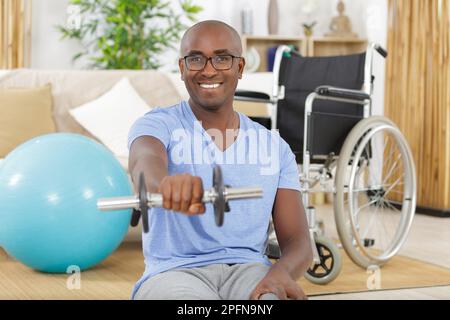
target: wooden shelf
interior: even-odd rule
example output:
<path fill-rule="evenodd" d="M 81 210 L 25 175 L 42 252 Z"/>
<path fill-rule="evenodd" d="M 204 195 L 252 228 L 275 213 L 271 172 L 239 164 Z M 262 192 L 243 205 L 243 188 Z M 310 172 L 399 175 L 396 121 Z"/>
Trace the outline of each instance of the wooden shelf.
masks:
<path fill-rule="evenodd" d="M 260 59 L 260 64 L 257 72 L 263 72 L 268 71 L 267 53 L 267 49 L 281 45 L 294 45 L 303 56 L 322 56 L 345 55 L 363 52 L 367 50 L 367 40 L 359 38 L 336 38 L 332 37 L 314 38 L 299 37 L 276 35 L 263 36 L 243 35 L 242 38 L 242 42 L 244 57 L 246 56 L 248 50 L 253 47 L 258 52 Z"/>
<path fill-rule="evenodd" d="M 354 38 L 339 38 L 326 37 L 322 38 L 313 38 L 309 39 L 308 46 L 308 56 L 325 56 L 342 55 L 346 55 L 364 52 L 367 50 L 368 43 L 366 39 Z"/>
<path fill-rule="evenodd" d="M 255 48 L 259 55 L 260 59 L 260 65 L 257 72 L 264 72 L 268 70 L 267 53 L 267 49 L 281 45 L 294 45 L 299 51 L 303 55 L 307 55 L 307 43 L 306 38 L 283 36 L 276 35 L 266 36 L 255 36 L 243 35 L 242 38 L 242 42 L 244 57 L 246 56 L 247 50 L 251 48 L 251 47 Z"/>

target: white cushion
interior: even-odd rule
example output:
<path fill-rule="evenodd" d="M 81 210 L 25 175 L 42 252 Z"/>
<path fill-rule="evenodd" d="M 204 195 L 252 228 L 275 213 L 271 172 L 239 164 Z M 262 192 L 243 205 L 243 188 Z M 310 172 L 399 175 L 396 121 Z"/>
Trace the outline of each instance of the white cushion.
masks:
<path fill-rule="evenodd" d="M 271 96 L 273 91 L 273 72 L 262 72 L 248 73 L 244 72 L 242 78 L 238 83 L 237 89 L 242 90 L 254 91 L 259 92 L 265 93 Z"/>
<path fill-rule="evenodd" d="M 10 70 L 0 69 L 0 79 L 6 76 L 6 75 L 10 73 Z"/>
<path fill-rule="evenodd" d="M 127 141 L 128 133 L 133 123 L 141 116 L 151 109 L 132 86 L 128 78 L 123 78 L 118 82 L 106 93 L 94 100 L 76 108 L 70 110 L 70 114 L 87 130 L 96 137 L 110 149 L 121 161 L 122 165 L 126 167 L 126 160 L 128 156 Z"/>
<path fill-rule="evenodd" d="M 183 80 L 181 80 L 181 78 L 180 73 L 167 73 L 167 75 L 168 77 L 183 100 L 188 100 L 189 98 L 189 94 L 185 86 L 185 84 Z"/>

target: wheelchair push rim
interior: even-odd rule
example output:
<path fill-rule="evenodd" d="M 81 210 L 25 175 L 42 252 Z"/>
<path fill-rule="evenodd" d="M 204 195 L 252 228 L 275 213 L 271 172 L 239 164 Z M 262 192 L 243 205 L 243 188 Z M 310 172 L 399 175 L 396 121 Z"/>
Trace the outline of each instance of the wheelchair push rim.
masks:
<path fill-rule="evenodd" d="M 336 177 L 335 212 L 336 224 L 344 249 L 353 261 L 362 267 L 366 268 L 371 265 L 382 265 L 397 254 L 406 240 L 411 225 L 415 210 L 416 194 L 416 183 L 414 163 L 407 142 L 396 126 L 389 120 L 383 117 L 373 117 L 363 120 L 353 129 L 347 138 L 341 151 Z"/>

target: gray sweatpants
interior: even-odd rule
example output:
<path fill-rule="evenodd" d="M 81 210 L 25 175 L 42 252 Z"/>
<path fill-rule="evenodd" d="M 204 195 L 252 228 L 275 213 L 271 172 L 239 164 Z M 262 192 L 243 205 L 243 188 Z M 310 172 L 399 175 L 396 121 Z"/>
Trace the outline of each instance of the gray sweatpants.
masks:
<path fill-rule="evenodd" d="M 260 263 L 250 263 L 248 264 L 236 264 L 232 265 L 222 264 L 214 264 L 202 267 L 192 268 L 186 268 L 171 270 L 155 275 L 144 282 L 136 293 L 133 299 L 140 300 L 218 300 L 222 299 L 227 300 L 248 300 L 255 287 L 259 282 L 267 273 L 270 267 Z M 261 296 L 259 300 L 276 300 L 279 298 L 274 294 L 268 293 Z"/>

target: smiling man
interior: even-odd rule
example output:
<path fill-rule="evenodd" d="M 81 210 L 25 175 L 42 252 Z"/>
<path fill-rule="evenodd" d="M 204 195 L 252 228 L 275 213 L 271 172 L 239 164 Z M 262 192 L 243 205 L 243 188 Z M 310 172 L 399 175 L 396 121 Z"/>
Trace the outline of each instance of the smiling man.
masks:
<path fill-rule="evenodd" d="M 148 192 L 160 192 L 163 196 L 163 208 L 152 208 L 149 212 L 149 232 L 143 234 L 143 248 L 146 270 L 133 291 L 133 299 L 305 299 L 306 295 L 296 282 L 310 265 L 312 258 L 306 218 L 301 201 L 298 171 L 294 155 L 284 140 L 275 132 L 271 132 L 233 109 L 233 99 L 238 81 L 242 76 L 245 64 L 239 35 L 232 27 L 220 21 L 203 21 L 188 29 L 182 38 L 179 63 L 180 72 L 190 96 L 189 100 L 170 107 L 153 109 L 135 122 L 129 133 L 130 160 L 128 168 L 137 187 L 139 173 L 144 171 Z M 201 203 L 204 188 L 211 188 L 212 168 L 214 164 L 221 164 L 225 183 L 234 187 L 261 186 L 264 195 L 262 199 L 251 199 L 232 202 L 222 227 L 216 226 L 212 206 Z M 269 224 L 272 217 L 282 255 L 273 265 L 265 254 Z"/>

